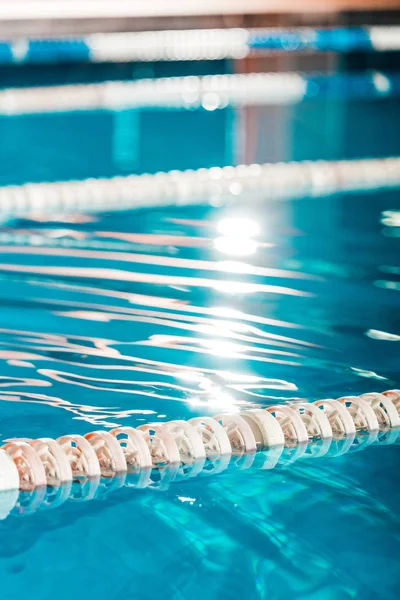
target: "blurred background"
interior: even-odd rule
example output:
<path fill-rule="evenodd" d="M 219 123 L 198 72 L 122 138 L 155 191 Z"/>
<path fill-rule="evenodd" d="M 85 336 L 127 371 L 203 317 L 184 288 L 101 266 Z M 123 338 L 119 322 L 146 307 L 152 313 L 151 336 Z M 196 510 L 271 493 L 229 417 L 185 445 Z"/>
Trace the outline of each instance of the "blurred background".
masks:
<path fill-rule="evenodd" d="M 0 10 L 0 185 L 87 178 L 249 163 L 391 156 L 399 152 L 398 98 L 400 93 L 400 3 L 392 0 L 332 0 L 322 3 L 309 0 L 303 2 L 199 0 L 146 2 L 134 0 L 116 2 L 87 0 L 82 2 L 2 0 Z M 156 87 L 157 79 L 224 74 L 262 73 L 278 73 L 276 81 L 232 84 L 221 80 L 215 93 L 212 80 L 200 98 L 184 92 L 192 80 L 175 80 L 174 92 Z M 104 99 L 109 82 L 135 82 L 152 80 L 146 91 L 136 88 L 110 90 L 111 105 Z M 246 91 L 245 97 L 225 98 L 227 89 L 233 84 Z M 286 73 L 297 74 L 298 81 L 284 79 Z M 34 96 L 35 88 L 42 88 L 43 94 Z M 170 93 L 180 96 L 171 103 Z M 71 86 L 60 91 L 58 85 Z"/>

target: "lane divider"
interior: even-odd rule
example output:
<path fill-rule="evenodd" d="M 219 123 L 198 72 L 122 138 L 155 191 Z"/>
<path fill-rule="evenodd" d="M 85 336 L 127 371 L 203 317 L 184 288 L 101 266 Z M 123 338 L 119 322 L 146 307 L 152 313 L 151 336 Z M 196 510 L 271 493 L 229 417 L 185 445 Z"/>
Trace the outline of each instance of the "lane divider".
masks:
<path fill-rule="evenodd" d="M 358 51 L 368 52 L 391 51 L 400 50 L 400 26 L 372 26 L 366 27 L 314 28 L 302 27 L 288 29 L 276 28 L 246 29 L 242 28 L 222 29 L 207 29 L 106 33 L 89 34 L 81 37 L 69 36 L 58 38 L 38 39 L 20 38 L 13 40 L 0 42 L 0 64 L 43 64 L 69 62 L 79 63 L 102 62 L 214 60 L 229 58 L 238 59 L 262 52 L 290 51 L 335 52 L 342 53 Z"/>
<path fill-rule="evenodd" d="M 308 99 L 353 100 L 366 100 L 400 96 L 400 72 L 389 72 L 371 71 L 360 73 L 324 74 L 303 74 L 295 72 L 232 74 L 142 79 L 130 81 L 111 81 L 89 84 L 71 84 L 37 87 L 5 88 L 0 90 L 0 114 L 5 116 L 99 110 L 112 111 L 153 108 L 186 110 L 201 109 L 212 111 L 228 107 L 279 105 L 295 105 Z"/>
<path fill-rule="evenodd" d="M 244 192 L 256 200 L 298 198 L 309 196 L 322 196 L 342 192 L 353 192 L 400 187 L 400 156 L 382 159 L 369 159 L 334 161 L 313 161 L 243 165 L 194 170 L 162 172 L 151 174 L 120 176 L 107 179 L 93 179 L 48 183 L 32 183 L 0 187 L 0 216 L 4 218 L 8 215 L 51 212 L 85 212 L 118 211 L 131 209 L 194 204 L 206 204 L 213 200 L 220 204 L 225 201 L 233 201 Z M 6 234 L 1 234 L 2 239 L 7 239 Z"/>
<path fill-rule="evenodd" d="M 231 460 L 242 460 L 246 469 L 251 465 L 258 454 L 263 453 L 263 468 L 273 468 L 279 460 L 284 449 L 291 449 L 290 462 L 304 455 L 319 456 L 329 453 L 334 456 L 373 442 L 381 435 L 381 443 L 396 443 L 400 429 L 400 390 L 389 390 L 382 393 L 374 393 L 317 401 L 313 403 L 295 402 L 270 406 L 264 409 L 253 409 L 235 413 L 219 414 L 213 417 L 196 417 L 191 419 L 141 425 L 136 428 L 121 427 L 108 431 L 95 431 L 82 435 L 64 435 L 55 440 L 43 437 L 37 440 L 11 439 L 0 448 L 0 491 L 15 490 L 29 491 L 46 486 L 53 488 L 75 480 L 81 481 L 119 478 L 125 479 L 128 473 L 136 477 L 136 487 L 145 487 L 151 483 L 151 472 L 168 473 L 169 480 L 210 472 L 219 472 L 228 466 Z"/>

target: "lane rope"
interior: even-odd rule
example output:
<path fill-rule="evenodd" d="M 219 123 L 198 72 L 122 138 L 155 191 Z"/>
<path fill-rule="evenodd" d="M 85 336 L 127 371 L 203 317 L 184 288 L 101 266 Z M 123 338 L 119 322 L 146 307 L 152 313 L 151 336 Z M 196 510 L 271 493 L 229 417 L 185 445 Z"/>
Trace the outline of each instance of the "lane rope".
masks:
<path fill-rule="evenodd" d="M 234 413 L 220 414 L 210 417 L 195 417 L 187 421 L 179 420 L 146 424 L 135 427 L 120 427 L 107 431 L 93 431 L 83 436 L 75 434 L 61 436 L 56 441 L 50 438 L 9 440 L 0 447 L 0 491 L 20 490 L 30 492 L 36 488 L 53 487 L 76 480 L 85 480 L 118 477 L 119 483 L 131 474 L 136 480 L 135 487 L 145 487 L 152 484 L 151 473 L 155 470 L 169 481 L 191 477 L 206 472 L 219 472 L 227 467 L 231 461 L 242 461 L 246 468 L 252 465 L 257 454 L 264 452 L 262 468 L 274 468 L 283 454 L 286 462 L 288 458 L 283 449 L 291 449 L 290 462 L 306 454 L 310 456 L 336 456 L 372 443 L 397 443 L 400 435 L 400 389 L 383 392 L 316 401 L 312 403 L 297 401 Z"/>
<path fill-rule="evenodd" d="M 104 33 L 98 33 L 81 36 L 66 36 L 59 38 L 37 39 L 24 37 L 0 42 L 0 64 L 43 64 L 67 62 L 82 63 L 92 62 L 169 61 L 239 59 L 262 52 L 300 52 L 304 51 L 345 53 L 350 52 L 375 52 L 400 50 L 400 26 L 371 26 L 365 27 L 312 28 L 311 27 L 246 29 L 242 28 L 222 29 L 207 29 Z"/>
<path fill-rule="evenodd" d="M 305 75 L 295 72 L 232 74 L 141 79 L 130 81 L 110 81 L 88 84 L 69 84 L 37 87 L 5 88 L 0 90 L 0 115 L 9 116 L 95 110 L 115 111 L 151 108 L 190 110 L 201 109 L 211 111 L 228 107 L 237 107 L 251 105 L 292 105 L 300 103 L 308 98 L 315 99 L 327 98 L 337 100 L 362 99 L 360 100 L 400 97 L 400 72 L 384 73 L 377 70 L 363 73 L 323 74 L 318 73 Z"/>
<path fill-rule="evenodd" d="M 232 202 L 244 193 L 257 202 L 272 199 L 290 199 L 311 196 L 318 197 L 343 192 L 356 192 L 381 189 L 392 189 L 400 186 L 400 156 L 382 159 L 369 159 L 334 161 L 313 161 L 243 165 L 194 170 L 162 172 L 151 174 L 120 176 L 107 179 L 93 179 L 46 183 L 32 183 L 0 187 L 0 218 L 5 219 L 11 215 L 24 215 L 32 213 L 60 212 L 111 212 L 139 208 L 207 204 L 221 205 L 225 202 Z M 6 239 L 8 234 L 2 234 L 2 239 Z"/>

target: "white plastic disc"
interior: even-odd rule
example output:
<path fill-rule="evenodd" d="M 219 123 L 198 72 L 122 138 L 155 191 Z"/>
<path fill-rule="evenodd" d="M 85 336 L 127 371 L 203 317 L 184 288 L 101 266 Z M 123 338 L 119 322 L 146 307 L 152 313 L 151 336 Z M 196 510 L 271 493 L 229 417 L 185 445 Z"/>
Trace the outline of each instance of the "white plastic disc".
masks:
<path fill-rule="evenodd" d="M 324 412 L 329 421 L 333 436 L 334 439 L 341 439 L 346 436 L 350 436 L 356 433 L 355 425 L 352 417 L 349 412 L 343 404 L 337 400 L 329 399 L 325 399 L 312 403 Z"/>
<path fill-rule="evenodd" d="M 257 448 L 257 444 L 251 428 L 247 421 L 237 414 L 220 414 L 212 417 L 223 426 L 228 436 L 232 450 L 232 454 L 236 456 L 244 454 L 250 454 L 256 452 Z"/>
<path fill-rule="evenodd" d="M 8 453 L 4 450 L 0 448 L 0 492 L 8 490 L 18 490 L 20 486 L 20 480 L 18 470 L 13 460 Z"/>
<path fill-rule="evenodd" d="M 171 465 L 180 463 L 180 456 L 178 447 L 173 437 L 162 424 L 158 423 L 154 424 L 148 424 L 140 426 L 136 429 L 144 433 L 145 440 L 148 445 L 152 459 L 154 467 Z"/>
<path fill-rule="evenodd" d="M 58 485 L 64 482 L 71 481 L 73 477 L 71 467 L 68 458 L 65 453 L 57 442 L 50 438 L 39 438 L 41 439 L 31 441 L 30 444 L 35 450 L 43 464 L 45 471 L 48 485 Z"/>
<path fill-rule="evenodd" d="M 396 408 L 390 399 L 383 394 L 377 393 L 368 393 L 360 396 L 363 399 L 370 403 L 376 415 L 379 425 L 387 427 L 396 427 L 400 426 L 400 417 Z"/>
<path fill-rule="evenodd" d="M 130 427 L 120 427 L 110 431 L 110 433 L 118 442 L 123 452 L 128 468 L 131 467 L 134 469 L 151 469 L 152 465 L 152 459 L 149 448 L 145 440 L 143 432 Z"/>
<path fill-rule="evenodd" d="M 338 402 L 342 402 L 352 416 L 357 431 L 361 431 L 363 430 L 372 431 L 379 430 L 379 424 L 374 411 L 370 403 L 360 397 L 352 396 L 338 398 Z"/>
<path fill-rule="evenodd" d="M 230 441 L 224 428 L 214 419 L 210 417 L 196 417 L 187 421 L 192 425 L 193 425 L 200 435 L 205 449 L 207 458 L 215 459 L 221 456 L 230 456 L 232 452 Z"/>
<path fill-rule="evenodd" d="M 400 415 L 400 390 L 393 389 L 395 390 L 390 390 L 383 392 L 383 395 L 390 399 Z"/>
<path fill-rule="evenodd" d="M 181 462 L 186 463 L 191 463 L 197 461 L 204 460 L 206 457 L 206 451 L 200 434 L 194 426 L 188 422 L 181 420 L 176 420 L 162 424 L 173 437 L 178 447 L 180 455 Z"/>
<path fill-rule="evenodd" d="M 14 441 L 6 444 L 1 448 L 7 452 L 14 462 L 19 474 L 20 484 L 20 489 L 25 490 L 30 490 L 36 487 L 45 486 L 47 482 L 45 470 L 43 465 L 39 457 L 31 445 L 26 442 Z"/>
<path fill-rule="evenodd" d="M 127 466 L 123 450 L 115 437 L 109 431 L 94 431 L 84 436 L 89 442 L 95 450 L 98 462 L 103 476 L 112 476 L 116 473 L 123 473 L 127 471 Z"/>
<path fill-rule="evenodd" d="M 73 434 L 60 437 L 57 441 L 65 452 L 70 463 L 72 471 L 74 477 L 86 477 L 90 478 L 95 477 L 100 477 L 101 473 L 99 461 L 98 461 L 95 450 L 85 437 Z"/>
<path fill-rule="evenodd" d="M 298 412 L 291 407 L 284 405 L 277 405 L 266 408 L 266 411 L 272 414 L 278 421 L 284 434 L 286 444 L 308 442 L 308 435 L 306 427 Z"/>
<path fill-rule="evenodd" d="M 261 450 L 275 446 L 279 446 L 284 444 L 284 435 L 281 427 L 279 423 L 272 414 L 262 409 L 253 409 L 241 412 L 241 417 L 247 421 L 251 428 L 257 444 L 257 449 Z"/>
<path fill-rule="evenodd" d="M 291 406 L 292 408 L 297 411 L 306 427 L 309 439 L 331 439 L 333 435 L 329 420 L 322 410 L 313 404 L 309 403 L 296 403 Z"/>

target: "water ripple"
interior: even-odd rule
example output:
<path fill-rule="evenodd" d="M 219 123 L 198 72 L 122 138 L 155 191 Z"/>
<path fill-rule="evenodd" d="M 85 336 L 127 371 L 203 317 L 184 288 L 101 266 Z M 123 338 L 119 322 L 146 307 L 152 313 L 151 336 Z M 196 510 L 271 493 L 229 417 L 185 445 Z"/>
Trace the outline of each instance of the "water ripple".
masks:
<path fill-rule="evenodd" d="M 31 420 L 32 434 L 55 435 L 79 427 L 78 420 L 107 427 L 156 418 L 177 418 L 221 409 L 237 410 L 241 407 L 299 397 L 313 398 L 365 391 L 365 373 L 374 373 L 367 386 L 369 391 L 379 390 L 379 380 L 395 381 L 396 374 L 387 343 L 381 360 L 375 358 L 375 345 L 397 339 L 391 300 L 373 284 L 381 264 L 391 264 L 390 250 L 385 250 L 385 261 L 378 252 L 375 261 L 362 264 L 342 240 L 358 234 L 359 225 L 353 220 L 337 237 L 320 227 L 326 211 L 312 198 L 297 211 L 297 204 L 271 202 L 269 212 L 258 216 L 220 209 L 187 208 L 164 212 L 141 211 L 139 220 L 133 212 L 122 215 L 55 215 L 51 218 L 38 215 L 4 224 L 0 232 L 0 360 L 2 365 L 1 398 L 5 404 L 35 405 L 48 415 L 56 408 L 66 416 L 60 420 L 45 417 L 43 431 L 39 418 Z M 381 236 L 379 214 L 370 233 L 362 232 L 362 242 L 369 246 L 372 238 Z M 52 389 L 49 395 L 38 393 L 39 387 Z M 378 305 L 387 306 L 384 315 L 377 312 Z M 390 337 L 371 333 L 391 331 Z M 309 209 L 310 220 L 303 219 Z"/>

